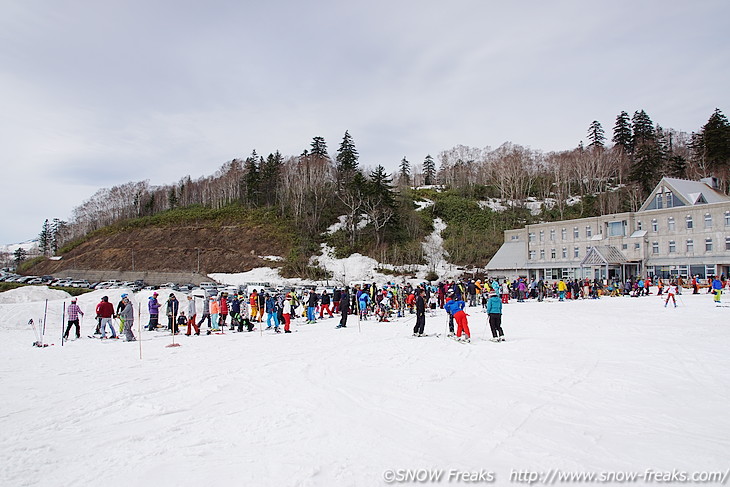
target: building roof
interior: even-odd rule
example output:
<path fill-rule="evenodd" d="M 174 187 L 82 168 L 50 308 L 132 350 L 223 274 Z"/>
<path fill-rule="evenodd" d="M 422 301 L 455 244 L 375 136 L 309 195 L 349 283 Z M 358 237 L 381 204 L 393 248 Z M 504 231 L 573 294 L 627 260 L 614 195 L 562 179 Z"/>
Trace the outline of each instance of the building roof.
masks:
<path fill-rule="evenodd" d="M 642 206 L 639 211 L 643 211 L 656 209 L 656 194 L 660 192 L 662 187 L 668 188 L 672 191 L 673 197 L 677 198 L 681 203 L 674 204 L 673 206 L 694 206 L 700 204 L 726 202 L 730 201 L 730 197 L 715 189 L 707 183 L 713 178 L 707 178 L 701 181 L 696 181 L 674 178 L 663 177 Z"/>
<path fill-rule="evenodd" d="M 599 266 L 623 264 L 627 262 L 626 258 L 620 250 L 613 246 L 608 245 L 606 246 L 593 246 L 581 262 L 581 267 L 590 266 Z"/>
<path fill-rule="evenodd" d="M 486 266 L 486 270 L 503 270 L 524 269 L 526 265 L 526 243 L 522 241 L 508 241 L 503 244 Z"/>

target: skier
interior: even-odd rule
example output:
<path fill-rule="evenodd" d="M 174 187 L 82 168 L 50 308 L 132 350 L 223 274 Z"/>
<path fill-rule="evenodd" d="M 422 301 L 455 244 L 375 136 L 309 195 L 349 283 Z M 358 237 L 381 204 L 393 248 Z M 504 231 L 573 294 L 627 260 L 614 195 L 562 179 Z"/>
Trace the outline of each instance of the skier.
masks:
<path fill-rule="evenodd" d="M 174 325 L 177 323 L 177 318 L 179 307 L 179 302 L 175 297 L 174 293 L 171 293 L 166 303 L 166 312 L 168 319 L 168 329 L 172 330 Z"/>
<path fill-rule="evenodd" d="M 258 294 L 256 289 L 253 289 L 249 297 L 249 302 L 251 315 L 251 321 L 261 321 L 258 318 Z"/>
<path fill-rule="evenodd" d="M 457 324 L 457 332 L 456 334 L 457 340 L 469 342 L 470 340 L 470 332 L 468 325 L 467 315 L 464 311 L 466 304 L 462 299 L 455 299 L 448 302 L 445 308 L 454 318 Z M 465 338 L 461 338 L 462 333 L 464 334 Z"/>
<path fill-rule="evenodd" d="M 122 334 L 124 331 L 124 319 L 120 314 L 124 307 L 125 307 L 124 298 L 128 296 L 128 294 L 124 293 L 120 296 L 120 300 L 117 305 L 116 310 L 115 317 L 119 318 L 120 322 L 119 329 L 119 334 Z"/>
<path fill-rule="evenodd" d="M 191 335 L 191 326 L 195 331 L 195 335 L 200 335 L 200 330 L 198 325 L 196 325 L 196 306 L 195 301 L 192 295 L 187 295 L 187 309 L 188 315 L 186 335 L 189 336 Z"/>
<path fill-rule="evenodd" d="M 358 298 L 359 314 L 361 320 L 367 320 L 368 306 L 370 301 L 370 297 L 367 292 L 361 291 Z"/>
<path fill-rule="evenodd" d="M 425 291 L 419 288 L 415 306 L 416 308 L 416 323 L 414 327 L 414 336 L 419 336 L 419 337 L 424 335 L 426 313 L 425 298 Z"/>
<path fill-rule="evenodd" d="M 134 323 L 134 311 L 133 306 L 128 296 L 125 294 L 122 299 L 124 306 L 122 310 L 118 314 L 123 322 L 124 324 L 124 333 L 126 341 L 135 341 L 136 339 L 134 335 L 132 330 Z"/>
<path fill-rule="evenodd" d="M 319 316 L 320 319 L 324 319 L 323 318 L 325 311 L 330 315 L 330 319 L 331 318 L 335 317 L 330 309 L 331 298 L 325 289 L 321 296 L 321 304 Z"/>
<path fill-rule="evenodd" d="M 219 301 L 220 310 L 219 317 L 219 328 L 225 328 L 226 324 L 227 317 L 229 313 L 228 296 L 225 292 L 221 294 Z"/>
<path fill-rule="evenodd" d="M 287 293 L 283 304 L 284 331 L 284 333 L 291 333 L 290 327 L 292 310 L 292 298 L 290 293 Z"/>
<path fill-rule="evenodd" d="M 349 291 L 347 287 L 345 287 L 341 295 L 340 301 L 341 319 L 339 325 L 335 328 L 346 328 L 347 318 L 350 307 L 350 299 L 348 291 Z"/>
<path fill-rule="evenodd" d="M 718 276 L 715 276 L 713 280 L 711 285 L 714 296 L 714 301 L 716 304 L 720 304 L 723 284 L 722 283 Z"/>
<path fill-rule="evenodd" d="M 218 300 L 214 296 L 210 296 L 210 308 L 212 323 L 212 331 L 220 331 L 218 321 L 220 308 Z M 208 333 L 210 334 L 211 329 Z"/>
<path fill-rule="evenodd" d="M 201 320 L 197 323 L 198 329 L 198 335 L 199 333 L 199 329 L 203 322 L 207 320 L 208 330 L 209 332 L 211 328 L 211 320 L 209 300 L 207 297 L 204 297 L 203 302 L 203 311 L 201 316 Z"/>
<path fill-rule="evenodd" d="M 265 296 L 266 299 L 265 304 L 265 310 L 267 314 L 267 330 L 272 328 L 272 318 L 274 322 L 274 330 L 276 333 L 280 333 L 279 327 L 278 310 L 276 301 L 274 297 L 266 293 Z"/>
<path fill-rule="evenodd" d="M 504 341 L 503 331 L 501 327 L 502 311 L 502 303 L 495 293 L 490 293 L 487 305 L 487 310 L 489 323 L 493 336 L 491 341 L 496 342 Z"/>
<path fill-rule="evenodd" d="M 68 322 L 67 327 L 63 336 L 67 341 L 69 333 L 72 326 L 75 326 L 76 330 L 76 339 L 80 338 L 80 334 L 79 313 L 82 317 L 84 314 L 83 312 L 77 304 L 77 299 L 72 297 L 71 303 L 68 308 L 67 311 Z"/>
<path fill-rule="evenodd" d="M 672 281 L 667 289 L 667 296 L 666 298 L 664 307 L 667 307 L 669 300 L 671 299 L 676 309 L 677 305 L 675 298 L 675 295 L 677 291 L 677 287 L 675 281 Z"/>
<path fill-rule="evenodd" d="M 158 293 L 154 292 L 152 296 L 149 297 L 148 302 L 148 309 L 150 317 L 148 326 L 148 330 L 152 331 L 156 329 L 158 325 L 159 309 L 161 305 L 157 300 Z"/>
<path fill-rule="evenodd" d="M 318 296 L 314 290 L 310 290 L 309 292 L 307 310 L 307 323 L 310 324 L 316 323 L 315 310 L 317 306 L 318 300 Z"/>
<path fill-rule="evenodd" d="M 114 313 L 114 307 L 108 300 L 108 296 L 103 296 L 98 304 L 96 308 L 96 313 L 101 319 L 101 337 L 102 339 L 106 338 L 106 326 L 108 325 L 111 330 L 111 338 L 116 339 L 117 335 L 112 323 L 112 317 Z"/>

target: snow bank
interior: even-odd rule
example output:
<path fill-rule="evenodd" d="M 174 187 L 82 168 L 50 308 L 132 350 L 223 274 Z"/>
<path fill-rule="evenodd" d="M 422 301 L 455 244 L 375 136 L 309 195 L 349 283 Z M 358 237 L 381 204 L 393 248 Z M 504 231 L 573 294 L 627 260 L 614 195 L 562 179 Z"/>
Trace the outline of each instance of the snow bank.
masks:
<path fill-rule="evenodd" d="M 46 286 L 23 286 L 0 293 L 0 304 L 23 303 L 35 302 L 49 300 L 62 300 L 70 297 L 70 294 L 61 290 L 50 289 Z"/>

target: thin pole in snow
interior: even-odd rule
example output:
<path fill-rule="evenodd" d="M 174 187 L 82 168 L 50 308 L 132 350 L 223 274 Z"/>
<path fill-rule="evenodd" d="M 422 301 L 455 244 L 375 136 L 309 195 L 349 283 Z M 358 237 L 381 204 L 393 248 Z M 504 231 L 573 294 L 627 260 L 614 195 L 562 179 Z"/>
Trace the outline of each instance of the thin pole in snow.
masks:
<path fill-rule="evenodd" d="M 65 316 L 66 305 L 65 300 L 63 304 L 63 309 L 61 322 L 62 326 L 62 332 L 61 343 L 64 347 L 65 330 L 64 324 Z"/>
<path fill-rule="evenodd" d="M 137 339 L 139 342 L 139 352 L 140 360 L 142 360 L 142 343 L 141 322 L 141 304 L 138 303 L 138 335 Z"/>
<path fill-rule="evenodd" d="M 43 345 L 43 343 L 45 332 L 47 314 L 48 302 L 46 298 L 45 303 L 44 314 L 42 328 L 41 341 L 41 345 Z"/>

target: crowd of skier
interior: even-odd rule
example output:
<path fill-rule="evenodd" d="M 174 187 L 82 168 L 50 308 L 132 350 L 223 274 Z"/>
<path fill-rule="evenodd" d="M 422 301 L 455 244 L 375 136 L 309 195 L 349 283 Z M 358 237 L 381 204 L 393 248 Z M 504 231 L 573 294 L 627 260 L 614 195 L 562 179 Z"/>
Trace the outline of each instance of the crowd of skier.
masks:
<path fill-rule="evenodd" d="M 641 296 L 650 294 L 650 288 L 655 286 L 658 295 L 666 295 L 665 306 L 671 301 L 676 308 L 675 296 L 687 285 L 695 295 L 701 291 L 698 277 L 686 281 L 681 278 L 673 279 L 630 278 L 626 280 L 559 279 L 549 282 L 541 279 L 518 277 L 514 279 L 473 279 L 444 281 L 437 284 L 423 283 L 418 285 L 389 283 L 382 285 L 367 283 L 333 289 L 331 295 L 326 289 L 320 293 L 313 289 L 298 291 L 252 290 L 251 294 L 221 292 L 197 298 L 189 293 L 182 304 L 172 292 L 163 303 L 159 292 L 154 292 L 147 300 L 149 320 L 145 327 L 149 331 L 161 330 L 177 334 L 185 326 L 185 335 L 199 335 L 204 327 L 206 334 L 220 333 L 225 329 L 236 332 L 252 332 L 258 327 L 278 333 L 290 333 L 293 320 L 301 320 L 310 325 L 339 314 L 338 329 L 347 327 L 349 315 L 361 320 L 386 322 L 409 315 L 415 315 L 414 337 L 425 336 L 426 315 L 443 308 L 447 315 L 448 336 L 467 343 L 471 337 L 466 308 L 480 306 L 487 315 L 494 343 L 505 340 L 501 324 L 503 305 L 514 299 L 518 302 L 551 300 L 598 299 L 602 296 Z M 135 311 L 128 294 L 123 294 L 115 309 L 104 295 L 95 310 L 97 324 L 94 336 L 105 339 L 108 327 L 112 340 L 122 333 L 127 341 L 137 340 L 133 332 Z M 67 310 L 67 325 L 64 336 L 67 340 L 71 329 L 75 328 L 75 337 L 80 338 L 80 319 L 84 314 L 74 298 Z M 720 303 L 722 289 L 730 284 L 722 275 L 709 279 L 708 292 L 715 293 L 715 302 Z M 161 316 L 167 319 L 167 324 L 160 323 Z M 118 333 L 115 326 L 114 319 L 118 319 Z"/>

